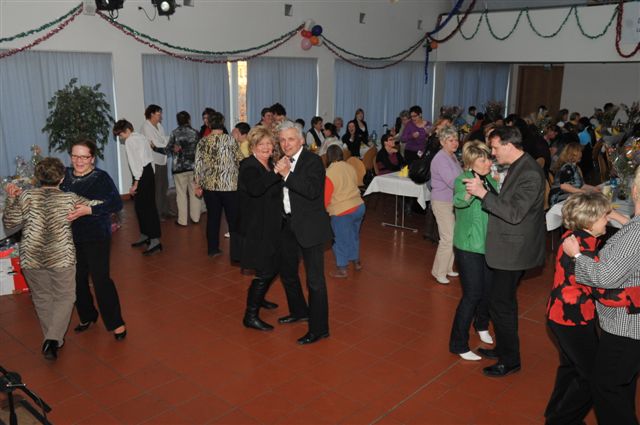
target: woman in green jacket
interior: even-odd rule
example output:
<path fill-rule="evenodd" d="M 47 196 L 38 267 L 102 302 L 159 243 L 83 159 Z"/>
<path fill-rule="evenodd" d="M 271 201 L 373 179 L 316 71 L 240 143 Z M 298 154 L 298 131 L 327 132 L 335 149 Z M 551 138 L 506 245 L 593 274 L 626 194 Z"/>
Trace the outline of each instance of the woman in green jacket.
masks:
<path fill-rule="evenodd" d="M 487 229 L 488 214 L 481 209 L 481 200 L 467 193 L 463 180 L 478 175 L 483 181 L 486 189 L 497 193 L 497 183 L 490 174 L 491 165 L 490 150 L 483 142 L 473 141 L 465 144 L 463 148 L 463 157 L 464 172 L 456 178 L 453 201 L 456 215 L 453 244 L 462 286 L 462 297 L 456 311 L 450 338 L 450 351 L 465 360 L 479 361 L 481 357 L 469 349 L 469 329 L 472 322 L 482 341 L 491 344 L 493 340 L 488 330 L 489 321 L 488 302 L 492 279 L 491 272 L 485 261 L 485 241 Z"/>

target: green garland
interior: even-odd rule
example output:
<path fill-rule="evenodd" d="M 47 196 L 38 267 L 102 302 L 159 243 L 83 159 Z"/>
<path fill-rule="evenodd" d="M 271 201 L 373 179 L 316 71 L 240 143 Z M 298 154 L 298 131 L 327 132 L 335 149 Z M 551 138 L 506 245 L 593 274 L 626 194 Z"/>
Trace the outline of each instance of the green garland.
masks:
<path fill-rule="evenodd" d="M 0 43 L 16 40 L 15 39 L 23 38 L 42 31 L 59 23 L 63 21 L 75 13 L 81 8 L 82 8 L 82 4 L 80 4 L 62 16 L 39 27 L 31 30 L 25 31 L 15 35 L 8 37 L 0 38 Z"/>
<path fill-rule="evenodd" d="M 565 27 L 572 13 L 575 17 L 577 25 L 582 35 L 590 39 L 596 39 L 602 37 L 608 30 L 612 24 L 617 14 L 617 9 L 615 9 L 609 21 L 600 33 L 593 35 L 586 33 L 582 25 L 578 12 L 578 7 L 574 5 L 570 7 L 569 11 L 556 31 L 549 34 L 542 34 L 534 25 L 530 15 L 530 10 L 527 8 L 520 10 L 517 17 L 514 25 L 508 33 L 504 36 L 500 36 L 495 33 L 489 19 L 489 11 L 485 10 L 480 15 L 475 28 L 471 35 L 467 36 L 460 27 L 459 31 L 463 39 L 470 40 L 474 38 L 478 33 L 483 20 L 485 20 L 490 33 L 495 40 L 503 41 L 510 37 L 516 30 L 523 14 L 525 14 L 529 25 L 531 29 L 538 37 L 545 38 L 554 38 Z M 460 22 L 460 18 L 457 16 L 458 22 Z"/>

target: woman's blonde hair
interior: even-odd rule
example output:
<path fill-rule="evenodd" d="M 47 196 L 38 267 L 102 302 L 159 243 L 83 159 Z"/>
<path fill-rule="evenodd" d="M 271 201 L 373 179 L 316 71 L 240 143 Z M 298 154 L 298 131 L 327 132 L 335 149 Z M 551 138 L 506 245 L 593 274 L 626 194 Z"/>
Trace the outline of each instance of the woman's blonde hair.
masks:
<path fill-rule="evenodd" d="M 604 215 L 611 211 L 611 204 L 607 197 L 598 192 L 573 193 L 565 202 L 562 208 L 563 225 L 569 230 L 590 229 L 594 223 Z"/>
<path fill-rule="evenodd" d="M 247 137 L 248 137 L 250 149 L 253 150 L 257 146 L 259 142 L 265 138 L 268 138 L 271 142 L 274 148 L 272 157 L 276 162 L 280 157 L 280 151 L 276 136 L 270 129 L 264 126 L 259 125 L 252 128 L 249 132 Z"/>
<path fill-rule="evenodd" d="M 578 154 L 582 154 L 582 146 L 577 142 L 569 142 L 564 148 L 561 152 L 552 170 L 555 174 L 564 164 L 575 161 Z"/>
<path fill-rule="evenodd" d="M 476 160 L 480 158 L 490 158 L 491 152 L 489 148 L 486 144 L 482 142 L 477 140 L 466 142 L 463 147 L 462 154 L 463 165 L 465 169 L 471 169 Z"/>

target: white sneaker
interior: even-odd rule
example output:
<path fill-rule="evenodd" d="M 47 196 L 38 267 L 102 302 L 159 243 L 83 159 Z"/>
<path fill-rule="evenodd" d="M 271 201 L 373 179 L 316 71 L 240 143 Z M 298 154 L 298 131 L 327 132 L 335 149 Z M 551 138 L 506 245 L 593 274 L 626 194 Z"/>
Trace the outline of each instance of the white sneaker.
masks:
<path fill-rule="evenodd" d="M 432 273 L 432 275 L 439 284 L 446 285 L 450 283 L 450 281 L 445 277 L 439 277 Z"/>
<path fill-rule="evenodd" d="M 230 238 L 230 233 L 228 232 L 224 234 L 225 239 L 226 238 Z"/>
<path fill-rule="evenodd" d="M 484 330 L 482 331 L 478 331 L 478 334 L 482 342 L 486 343 L 487 344 L 492 344 L 495 342 L 494 341 L 488 330 Z"/>
<path fill-rule="evenodd" d="M 460 273 L 453 271 L 447 273 L 447 276 L 452 277 L 458 277 Z"/>
<path fill-rule="evenodd" d="M 472 351 L 470 351 L 463 353 L 459 354 L 459 355 L 463 360 L 472 361 L 478 361 L 482 359 L 482 357 L 476 354 Z"/>

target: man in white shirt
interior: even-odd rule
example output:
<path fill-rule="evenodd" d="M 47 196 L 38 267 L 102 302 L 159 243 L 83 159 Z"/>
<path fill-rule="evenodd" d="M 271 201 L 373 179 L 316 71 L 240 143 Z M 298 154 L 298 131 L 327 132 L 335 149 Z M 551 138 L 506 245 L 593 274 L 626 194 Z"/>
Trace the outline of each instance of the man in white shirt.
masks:
<path fill-rule="evenodd" d="M 162 120 L 162 107 L 152 104 L 145 109 L 145 116 L 146 120 L 141 128 L 140 134 L 144 135 L 150 143 L 153 150 L 153 158 L 155 166 L 155 194 L 157 209 L 161 219 L 169 216 L 168 201 L 167 197 L 168 185 L 167 155 L 164 149 L 168 143 L 168 138 L 161 124 Z"/>

